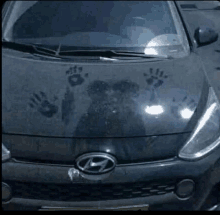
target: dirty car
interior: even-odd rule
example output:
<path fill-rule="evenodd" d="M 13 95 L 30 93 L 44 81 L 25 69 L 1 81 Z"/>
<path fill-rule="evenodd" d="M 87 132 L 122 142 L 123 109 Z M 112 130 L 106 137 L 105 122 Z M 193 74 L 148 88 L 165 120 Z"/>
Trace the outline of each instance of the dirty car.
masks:
<path fill-rule="evenodd" d="M 220 111 L 219 98 L 207 77 L 207 73 L 197 52 L 199 47 L 216 41 L 218 36 L 213 29 L 198 26 L 195 32 L 191 32 L 178 2 L 156 1 L 6 1 L 2 11 L 2 179 L 2 208 L 32 208 L 38 210 L 92 209 L 133 210 L 156 210 L 160 208 L 171 210 L 197 210 L 201 208 L 209 192 L 220 180 L 220 174 L 215 173 L 220 166 Z"/>

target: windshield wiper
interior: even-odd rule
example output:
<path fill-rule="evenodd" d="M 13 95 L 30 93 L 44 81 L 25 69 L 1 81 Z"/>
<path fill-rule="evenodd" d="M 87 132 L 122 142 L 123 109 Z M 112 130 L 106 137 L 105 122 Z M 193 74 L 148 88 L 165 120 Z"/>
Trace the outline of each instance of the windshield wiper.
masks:
<path fill-rule="evenodd" d="M 85 56 L 91 57 L 94 56 L 99 57 L 100 60 L 102 60 L 117 61 L 118 59 L 113 57 L 133 57 L 146 58 L 173 59 L 173 57 L 166 55 L 160 55 L 146 54 L 138 52 L 128 51 L 124 51 L 104 50 L 76 50 L 64 51 L 60 51 L 61 45 L 60 43 L 57 50 L 56 50 L 43 47 L 41 45 L 35 44 L 29 44 L 19 43 L 3 40 L 2 41 L 2 46 L 8 48 L 15 50 L 16 50 L 33 54 L 38 54 L 51 57 L 54 57 L 58 59 L 68 59 L 72 56 L 78 56 L 76 57 Z"/>
<path fill-rule="evenodd" d="M 57 51 L 52 49 L 50 49 L 43 47 L 39 46 L 36 44 L 29 44 L 19 43 L 3 40 L 2 41 L 2 46 L 7 48 L 15 50 L 32 54 L 38 54 L 52 57 L 61 58 L 57 53 Z"/>
<path fill-rule="evenodd" d="M 100 56 L 101 58 L 108 57 L 108 58 L 115 57 L 133 57 L 150 58 L 157 58 L 172 59 L 173 57 L 166 55 L 160 55 L 146 54 L 138 52 L 127 51 L 123 51 L 105 50 L 72 50 L 70 51 L 61 51 L 59 52 L 59 56 Z"/>

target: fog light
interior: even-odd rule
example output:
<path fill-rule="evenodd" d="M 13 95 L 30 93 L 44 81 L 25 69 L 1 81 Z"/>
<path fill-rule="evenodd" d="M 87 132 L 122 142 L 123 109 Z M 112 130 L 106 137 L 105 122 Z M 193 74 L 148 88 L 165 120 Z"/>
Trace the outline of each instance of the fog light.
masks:
<path fill-rule="evenodd" d="M 188 197 L 192 196 L 193 193 L 195 189 L 195 184 L 192 180 L 188 179 L 185 179 L 178 183 L 176 190 L 176 195 L 180 198 L 190 198 Z"/>
<path fill-rule="evenodd" d="M 2 202 L 6 202 L 10 200 L 12 196 L 12 192 L 10 186 L 5 183 L 2 182 Z"/>

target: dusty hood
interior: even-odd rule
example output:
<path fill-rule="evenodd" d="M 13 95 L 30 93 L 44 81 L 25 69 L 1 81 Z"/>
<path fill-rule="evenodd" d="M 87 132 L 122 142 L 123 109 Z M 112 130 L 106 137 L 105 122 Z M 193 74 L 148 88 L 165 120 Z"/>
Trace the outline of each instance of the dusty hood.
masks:
<path fill-rule="evenodd" d="M 200 60 L 197 55 L 193 54 L 183 59 L 167 60 L 153 62 L 131 63 L 100 63 L 88 64 L 45 61 L 29 59 L 14 51 L 3 51 L 2 68 L 2 124 L 4 133 L 67 137 L 127 137 L 177 133 L 191 131 L 195 120 L 195 111 L 201 98 L 202 91 L 204 87 L 204 73 L 200 67 Z"/>

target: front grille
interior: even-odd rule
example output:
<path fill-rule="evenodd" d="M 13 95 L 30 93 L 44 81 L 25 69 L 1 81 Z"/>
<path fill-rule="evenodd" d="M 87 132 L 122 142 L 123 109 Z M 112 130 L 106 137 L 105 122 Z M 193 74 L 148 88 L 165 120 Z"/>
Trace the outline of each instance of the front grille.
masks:
<path fill-rule="evenodd" d="M 110 200 L 125 199 L 143 197 L 157 195 L 162 195 L 168 193 L 173 192 L 175 188 L 175 182 L 171 182 L 164 184 L 144 182 L 134 183 L 112 184 L 54 184 L 32 183 L 13 181 L 7 181 L 6 183 L 10 185 L 12 189 L 13 193 L 13 197 L 44 200 L 61 201 L 91 201 Z"/>

